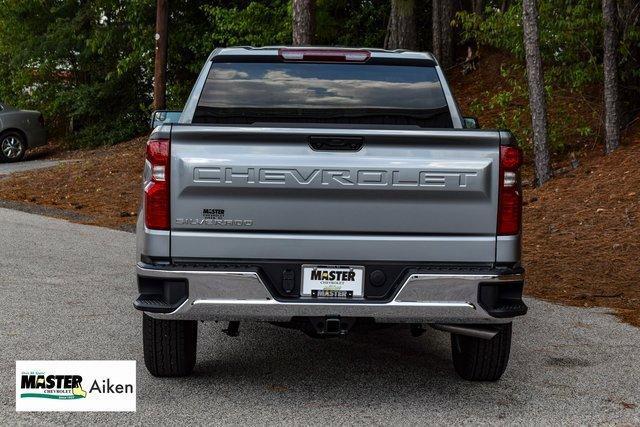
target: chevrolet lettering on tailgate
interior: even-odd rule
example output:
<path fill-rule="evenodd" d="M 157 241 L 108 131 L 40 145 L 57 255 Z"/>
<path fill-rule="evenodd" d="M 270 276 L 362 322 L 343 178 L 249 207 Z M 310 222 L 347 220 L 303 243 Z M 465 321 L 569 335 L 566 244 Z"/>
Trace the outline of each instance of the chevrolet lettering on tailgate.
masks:
<path fill-rule="evenodd" d="M 250 184 L 261 185 L 279 184 L 322 185 L 338 184 L 342 186 L 380 186 L 403 187 L 458 187 L 463 188 L 472 186 L 474 181 L 478 176 L 478 172 L 472 171 L 466 171 L 392 170 L 353 170 L 315 169 L 308 171 L 302 171 L 295 169 L 254 168 L 250 167 L 246 168 L 196 167 L 194 171 L 194 182 L 204 182 L 214 184 L 225 184 L 246 185 Z"/>

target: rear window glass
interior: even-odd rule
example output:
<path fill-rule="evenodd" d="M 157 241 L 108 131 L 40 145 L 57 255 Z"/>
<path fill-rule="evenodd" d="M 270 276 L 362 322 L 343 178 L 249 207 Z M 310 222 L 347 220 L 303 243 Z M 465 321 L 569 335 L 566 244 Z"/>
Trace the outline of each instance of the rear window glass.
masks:
<path fill-rule="evenodd" d="M 233 63 L 213 63 L 200 98 L 193 122 L 198 123 L 311 122 L 338 123 L 408 124 L 426 127 L 451 127 L 451 120 L 442 88 L 435 69 L 431 67 L 362 64 L 237 62 Z"/>

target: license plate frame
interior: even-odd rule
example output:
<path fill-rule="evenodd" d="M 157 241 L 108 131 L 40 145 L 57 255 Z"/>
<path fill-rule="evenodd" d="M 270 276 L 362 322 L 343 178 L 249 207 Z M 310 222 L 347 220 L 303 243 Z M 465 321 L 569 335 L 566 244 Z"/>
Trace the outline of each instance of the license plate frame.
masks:
<path fill-rule="evenodd" d="M 306 264 L 301 266 L 301 296 L 316 299 L 335 299 L 346 300 L 364 298 L 364 288 L 365 266 L 313 264 Z"/>

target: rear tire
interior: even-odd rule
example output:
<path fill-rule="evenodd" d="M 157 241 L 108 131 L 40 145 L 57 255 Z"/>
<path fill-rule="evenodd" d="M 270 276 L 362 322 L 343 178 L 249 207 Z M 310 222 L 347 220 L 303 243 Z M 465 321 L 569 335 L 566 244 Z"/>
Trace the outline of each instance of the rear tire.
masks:
<path fill-rule="evenodd" d="M 500 325 L 498 334 L 489 340 L 485 339 L 455 334 L 451 334 L 452 357 L 454 367 L 458 375 L 466 380 L 475 381 L 497 381 L 503 374 L 507 366 L 510 352 L 512 332 L 512 325 L 509 323 L 504 325 Z"/>
<path fill-rule="evenodd" d="M 17 162 L 23 159 L 27 150 L 27 144 L 25 138 L 21 133 L 13 131 L 8 131 L 0 134 L 0 162 Z"/>
<path fill-rule="evenodd" d="M 155 377 L 165 377 L 186 376 L 190 374 L 195 366 L 197 342 L 197 321 L 155 319 L 143 313 L 143 336 L 144 358 L 145 364 L 149 372 Z"/>

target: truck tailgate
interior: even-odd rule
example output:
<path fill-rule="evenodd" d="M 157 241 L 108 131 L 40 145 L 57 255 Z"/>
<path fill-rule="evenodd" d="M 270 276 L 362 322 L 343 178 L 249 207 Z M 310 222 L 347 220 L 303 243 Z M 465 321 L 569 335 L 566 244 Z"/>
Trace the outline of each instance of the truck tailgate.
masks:
<path fill-rule="evenodd" d="M 228 127 L 205 125 L 174 125 L 171 134 L 171 257 L 183 258 L 243 259 L 386 260 L 436 262 L 491 262 L 495 261 L 499 135 L 498 131 L 456 130 L 406 130 L 330 128 Z M 309 141 L 336 139 L 363 143 L 359 150 L 313 149 Z"/>

